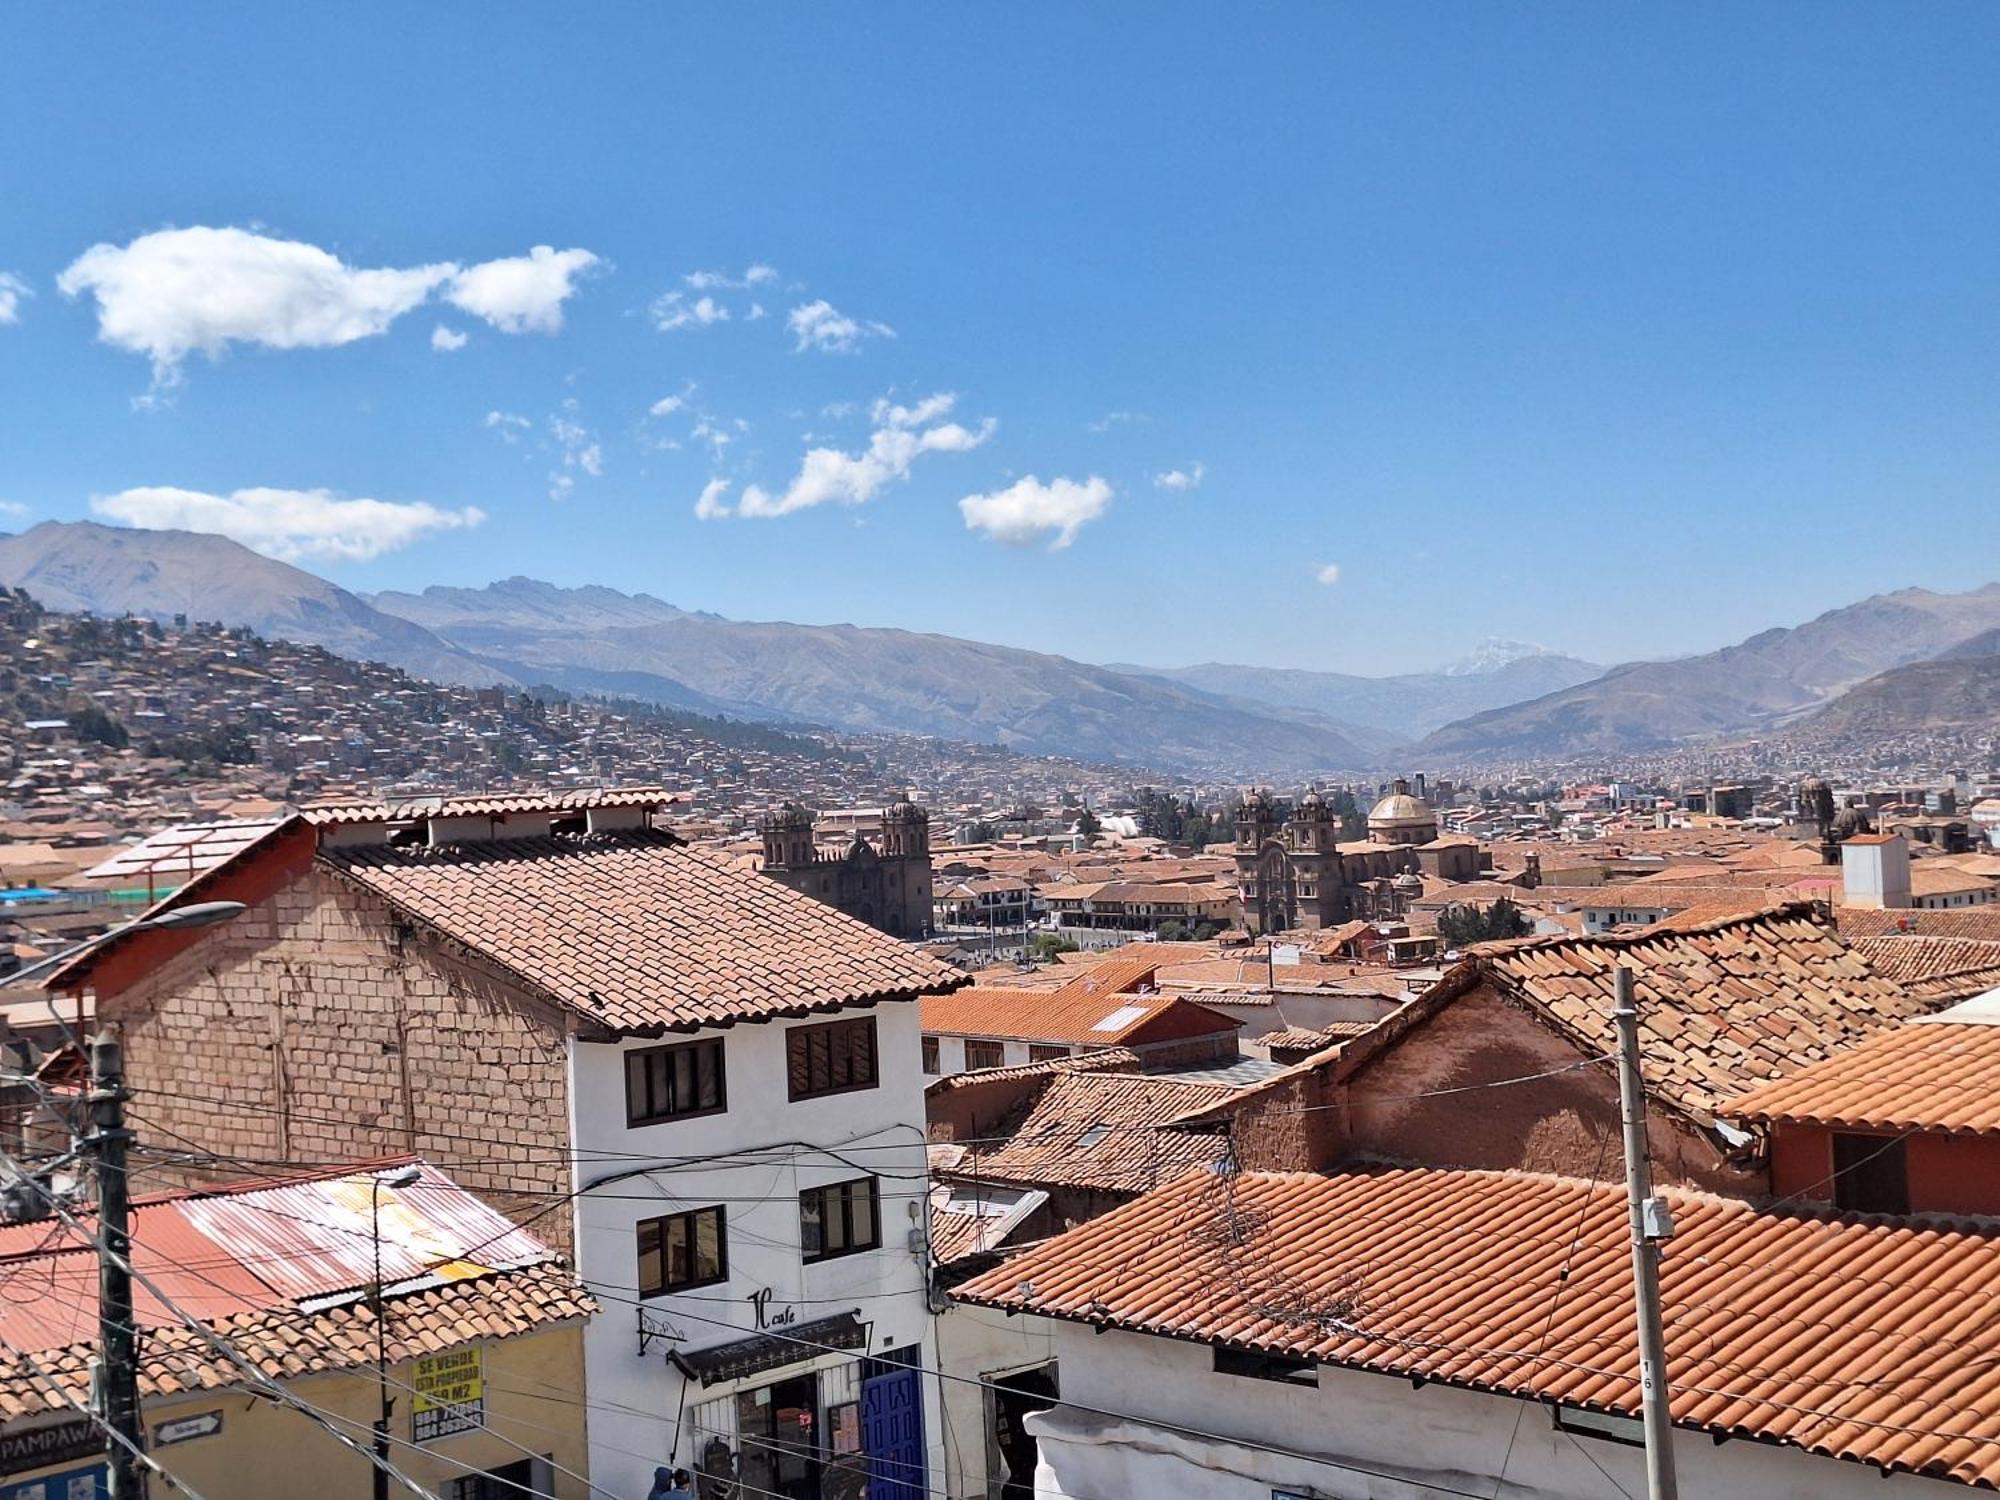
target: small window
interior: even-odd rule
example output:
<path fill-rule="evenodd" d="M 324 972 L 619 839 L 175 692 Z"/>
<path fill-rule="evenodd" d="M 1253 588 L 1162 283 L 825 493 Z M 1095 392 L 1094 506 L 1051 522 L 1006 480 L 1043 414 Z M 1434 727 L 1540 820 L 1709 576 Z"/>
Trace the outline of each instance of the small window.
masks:
<path fill-rule="evenodd" d="M 726 1237 L 722 1207 L 714 1207 L 642 1221 L 637 1225 L 638 1287 L 641 1297 L 650 1297 L 727 1280 Z"/>
<path fill-rule="evenodd" d="M 997 1068 L 1004 1065 L 1004 1045 L 998 1041 L 966 1040 L 965 1045 L 965 1057 L 967 1070 Z"/>
<path fill-rule="evenodd" d="M 1906 1214 L 1910 1211 L 1908 1187 L 1906 1143 L 1905 1138 L 1835 1132 L 1832 1137 L 1834 1203 L 1838 1208 L 1861 1213 Z"/>
<path fill-rule="evenodd" d="M 880 1247 L 879 1207 L 877 1179 L 868 1177 L 803 1191 L 800 1196 L 801 1244 L 804 1260 L 811 1263 Z"/>
<path fill-rule="evenodd" d="M 794 1028 L 787 1033 L 789 1098 L 793 1101 L 878 1086 L 875 1020 L 871 1017 Z"/>
<path fill-rule="evenodd" d="M 626 1083 L 628 1127 L 697 1115 L 721 1112 L 726 1107 L 722 1039 L 634 1050 L 626 1054 Z"/>
<path fill-rule="evenodd" d="M 1316 1367 L 1313 1361 L 1284 1355 L 1242 1350 L 1217 1346 L 1214 1352 L 1214 1370 L 1219 1373 L 1251 1378 L 1309 1385 L 1317 1384 Z"/>
<path fill-rule="evenodd" d="M 1071 1050 L 1068 1046 L 1048 1044 L 1029 1044 L 1029 1058 L 1031 1062 L 1043 1062 L 1064 1059 L 1071 1056 Z"/>
<path fill-rule="evenodd" d="M 927 1075 L 938 1075 L 941 1071 L 940 1040 L 937 1036 L 927 1035 L 921 1037 L 921 1060 L 922 1071 Z"/>

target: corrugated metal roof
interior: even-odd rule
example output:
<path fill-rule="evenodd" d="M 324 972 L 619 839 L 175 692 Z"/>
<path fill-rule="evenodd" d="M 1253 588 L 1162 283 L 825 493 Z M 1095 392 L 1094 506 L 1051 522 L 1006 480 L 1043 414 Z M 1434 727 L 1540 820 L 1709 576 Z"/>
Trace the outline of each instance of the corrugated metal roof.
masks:
<path fill-rule="evenodd" d="M 1393 1169 L 1333 1175 L 1199 1172 L 1014 1257 L 956 1291 L 959 1300 L 1092 1324 L 1274 1352 L 1344 1366 L 1631 1414 L 1639 1408 L 1626 1198 L 1620 1187 L 1515 1173 Z M 2000 1233 L 1987 1225 L 1767 1212 L 1721 1197 L 1667 1190 L 1678 1226 L 1661 1269 L 1675 1423 L 1987 1487 L 2000 1487 Z"/>
<path fill-rule="evenodd" d="M 222 863 L 287 821 L 281 817 L 189 823 L 161 830 L 122 850 L 81 873 L 83 879 L 98 881 L 131 881 L 150 877 L 158 881 L 184 880 Z"/>
<path fill-rule="evenodd" d="M 251 1268 L 285 1299 L 301 1300 L 372 1285 L 374 1244 L 372 1228 L 370 1175 L 314 1180 L 188 1201 L 180 1206 L 190 1224 Z M 451 1281 L 546 1259 L 547 1247 L 427 1165 L 420 1181 L 408 1189 L 379 1189 L 383 1281 L 388 1285 L 428 1275 Z"/>
<path fill-rule="evenodd" d="M 134 1287 L 135 1316 L 143 1327 L 179 1326 L 183 1313 L 203 1321 L 216 1321 L 365 1289 L 373 1283 L 373 1241 L 369 1203 L 371 1173 L 363 1172 L 240 1190 L 149 1198 L 133 1207 L 133 1262 L 142 1279 Z M 383 1280 L 388 1288 L 464 1280 L 550 1261 L 551 1250 L 426 1164 L 419 1182 L 406 1189 L 380 1188 Z M 54 1349 L 96 1337 L 97 1253 L 84 1237 L 94 1232 L 94 1220 L 72 1228 L 59 1220 L 0 1229 L 0 1341 L 28 1351 Z"/>

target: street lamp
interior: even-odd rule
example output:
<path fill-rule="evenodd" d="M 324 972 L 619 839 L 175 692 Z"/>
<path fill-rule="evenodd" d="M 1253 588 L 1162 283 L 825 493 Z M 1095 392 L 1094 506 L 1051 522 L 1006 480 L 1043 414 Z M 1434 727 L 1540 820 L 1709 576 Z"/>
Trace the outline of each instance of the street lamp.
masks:
<path fill-rule="evenodd" d="M 371 1178 L 371 1236 L 373 1251 L 372 1307 L 377 1330 L 377 1356 L 379 1411 L 374 1427 L 373 1500 L 387 1500 L 388 1467 L 392 1405 L 387 1376 L 387 1343 L 384 1313 L 379 1214 L 379 1192 L 385 1186 L 400 1189 L 410 1187 L 420 1180 L 421 1168 L 412 1164 Z"/>
<path fill-rule="evenodd" d="M 13 986 L 27 983 L 83 954 L 114 940 L 136 932 L 162 930 L 185 930 L 209 926 L 232 918 L 246 909 L 244 902 L 214 901 L 190 904 L 143 917 L 83 940 L 54 955 L 0 978 L 0 985 Z"/>

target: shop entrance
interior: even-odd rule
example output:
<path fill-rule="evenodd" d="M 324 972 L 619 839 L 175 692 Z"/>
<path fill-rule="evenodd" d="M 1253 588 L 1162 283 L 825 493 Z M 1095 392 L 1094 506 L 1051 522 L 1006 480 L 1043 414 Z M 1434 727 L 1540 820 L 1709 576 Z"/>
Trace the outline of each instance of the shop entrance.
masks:
<path fill-rule="evenodd" d="M 736 1396 L 741 1458 L 740 1470 L 745 1495 L 783 1496 L 788 1500 L 819 1500 L 820 1417 L 815 1376 L 807 1374 Z"/>

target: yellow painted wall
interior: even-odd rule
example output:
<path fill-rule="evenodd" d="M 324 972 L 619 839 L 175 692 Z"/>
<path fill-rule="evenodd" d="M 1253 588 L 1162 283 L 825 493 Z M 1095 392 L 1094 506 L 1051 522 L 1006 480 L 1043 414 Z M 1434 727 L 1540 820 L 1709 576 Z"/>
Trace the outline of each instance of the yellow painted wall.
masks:
<path fill-rule="evenodd" d="M 555 1493 L 562 1500 L 589 1500 L 587 1461 L 581 1326 L 573 1325 L 483 1344 L 486 1427 L 411 1448 L 411 1392 L 392 1383 L 391 1463 L 435 1494 L 446 1481 L 524 1458 L 523 1447 L 555 1463 Z M 145 1402 L 148 1434 L 162 1422 L 216 1410 L 223 1414 L 220 1434 L 153 1449 L 152 1457 L 208 1500 L 363 1500 L 370 1494 L 372 1466 L 366 1458 L 347 1449 L 302 1413 L 237 1388 Z M 283 1381 L 286 1392 L 324 1412 L 363 1447 L 370 1446 L 379 1393 L 371 1368 Z M 390 1367 L 391 1381 L 413 1383 L 413 1365 L 408 1362 Z M 0 1480 L 0 1488 L 36 1477 L 25 1472 Z M 157 1498 L 171 1493 L 155 1475 L 150 1491 Z M 74 1461 L 37 1472 L 58 1473 L 79 1466 Z M 408 1500 L 409 1492 L 391 1481 L 390 1494 Z"/>

